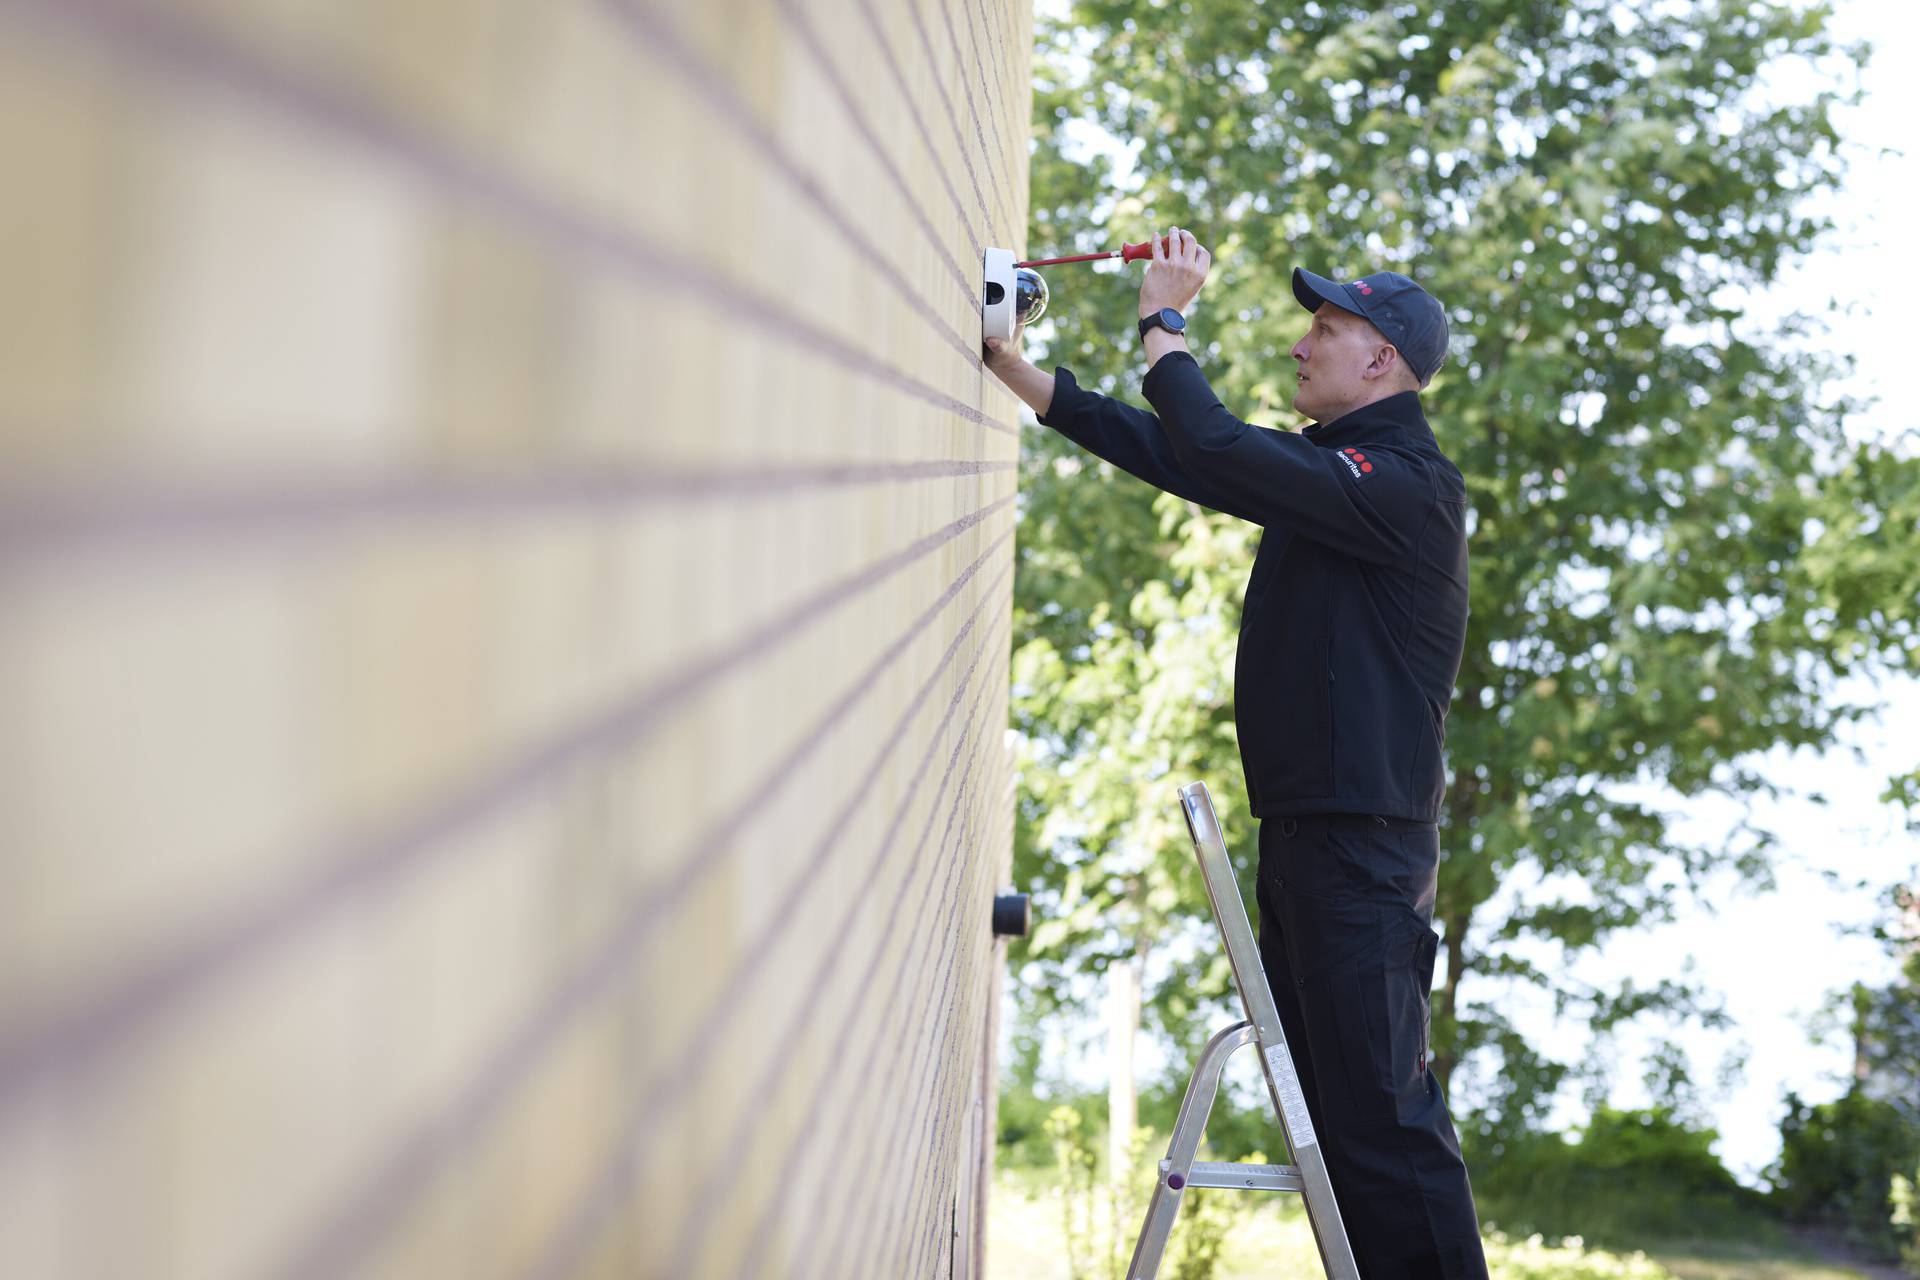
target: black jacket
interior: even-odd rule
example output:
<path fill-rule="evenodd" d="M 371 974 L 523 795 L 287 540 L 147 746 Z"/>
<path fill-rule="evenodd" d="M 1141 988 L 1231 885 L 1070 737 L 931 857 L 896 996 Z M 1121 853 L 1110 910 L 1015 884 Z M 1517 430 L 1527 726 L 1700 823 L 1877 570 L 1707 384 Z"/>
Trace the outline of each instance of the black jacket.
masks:
<path fill-rule="evenodd" d="M 1079 387 L 1070 370 L 1059 368 L 1045 425 L 1154 486 L 1265 527 L 1247 588 L 1235 668 L 1235 712 L 1251 809 L 1258 816 L 1355 811 L 1436 822 L 1443 794 L 1445 721 L 1464 648 L 1469 595 L 1464 482 L 1456 466 L 1440 451 L 1414 391 L 1400 393 L 1298 433 L 1249 426 L 1223 408 L 1191 355 L 1175 351 L 1155 363 L 1142 387 L 1157 416 Z"/>

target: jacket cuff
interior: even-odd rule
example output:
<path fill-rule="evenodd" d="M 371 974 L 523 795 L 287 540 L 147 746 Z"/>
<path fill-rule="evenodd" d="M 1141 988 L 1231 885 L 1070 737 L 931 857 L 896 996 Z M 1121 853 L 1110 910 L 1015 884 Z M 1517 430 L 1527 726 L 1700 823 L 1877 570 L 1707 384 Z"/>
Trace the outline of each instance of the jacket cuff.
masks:
<path fill-rule="evenodd" d="M 1077 409 L 1097 397 L 1092 393 L 1080 388 L 1075 377 L 1070 369 L 1056 365 L 1054 372 L 1054 388 L 1047 414 L 1037 415 L 1037 420 L 1041 425 L 1053 427 L 1072 417 Z"/>

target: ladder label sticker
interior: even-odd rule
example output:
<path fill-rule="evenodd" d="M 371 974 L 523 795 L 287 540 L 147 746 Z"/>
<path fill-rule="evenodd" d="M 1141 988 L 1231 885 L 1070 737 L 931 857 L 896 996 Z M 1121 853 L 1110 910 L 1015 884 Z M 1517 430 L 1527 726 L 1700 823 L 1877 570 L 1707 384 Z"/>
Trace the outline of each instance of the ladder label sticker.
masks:
<path fill-rule="evenodd" d="M 1318 1145 L 1304 1096 L 1284 1046 L 1276 1045 L 1265 1049 L 1268 1073 L 1281 1106 L 1288 1136 L 1295 1148 Z"/>

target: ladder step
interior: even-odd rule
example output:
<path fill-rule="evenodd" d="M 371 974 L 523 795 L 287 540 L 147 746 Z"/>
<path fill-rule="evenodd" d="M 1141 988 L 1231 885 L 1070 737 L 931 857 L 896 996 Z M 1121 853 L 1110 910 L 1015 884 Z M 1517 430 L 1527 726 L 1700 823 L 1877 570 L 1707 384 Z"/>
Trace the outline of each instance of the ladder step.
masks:
<path fill-rule="evenodd" d="M 1189 1187 L 1304 1192 L 1304 1180 L 1298 1168 L 1288 1165 L 1195 1161 L 1190 1168 L 1185 1183 Z M 1171 1161 L 1163 1160 L 1158 1165 L 1163 1176 L 1171 1169 Z"/>

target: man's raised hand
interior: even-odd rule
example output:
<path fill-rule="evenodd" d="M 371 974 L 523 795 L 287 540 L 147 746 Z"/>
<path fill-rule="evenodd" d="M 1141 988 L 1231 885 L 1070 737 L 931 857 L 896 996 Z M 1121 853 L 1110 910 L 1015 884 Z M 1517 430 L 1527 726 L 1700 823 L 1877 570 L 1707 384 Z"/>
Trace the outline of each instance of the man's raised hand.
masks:
<path fill-rule="evenodd" d="M 1211 262 L 1210 253 L 1198 244 L 1192 233 L 1175 227 L 1170 229 L 1165 237 L 1152 236 L 1153 256 L 1142 282 L 1139 303 L 1139 314 L 1142 319 L 1168 306 L 1184 312 L 1193 304 L 1204 282 Z"/>

